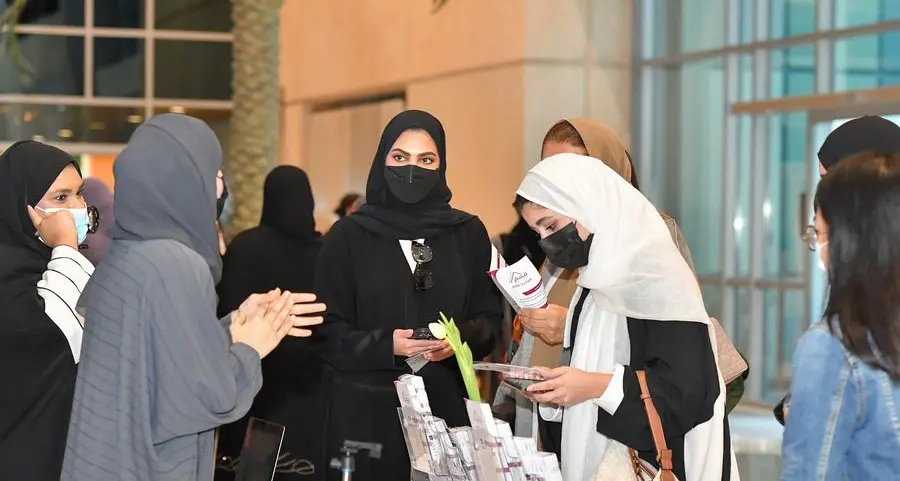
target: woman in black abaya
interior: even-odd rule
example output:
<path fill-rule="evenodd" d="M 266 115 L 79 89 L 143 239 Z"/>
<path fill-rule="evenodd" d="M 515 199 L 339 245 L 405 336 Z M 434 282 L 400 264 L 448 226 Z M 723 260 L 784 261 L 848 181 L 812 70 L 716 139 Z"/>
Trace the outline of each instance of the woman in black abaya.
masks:
<path fill-rule="evenodd" d="M 502 317 L 500 298 L 486 273 L 491 261 L 491 245 L 485 227 L 477 217 L 450 207 L 451 192 L 446 183 L 447 162 L 443 127 L 437 119 L 425 112 L 412 110 L 399 113 L 384 129 L 369 175 L 364 207 L 335 224 L 326 238 L 316 272 L 316 293 L 328 306 L 324 325 L 315 333 L 327 365 L 324 380 L 328 395 L 325 437 L 326 459 L 337 456 L 344 440 L 376 442 L 384 444 L 381 459 L 373 460 L 359 454 L 354 479 L 360 481 L 408 481 L 411 470 L 396 409 L 399 405 L 393 380 L 410 371 L 403 358 L 434 349 L 425 355 L 432 361 L 418 372 L 424 379 L 433 413 L 452 427 L 467 424 L 464 386 L 450 348 L 442 341 L 411 340 L 413 330 L 437 319 L 440 312 L 455 319 L 476 360 L 490 354 Z M 339 479 L 340 473 L 332 469 L 327 479 Z"/>
<path fill-rule="evenodd" d="M 75 314 L 75 306 L 85 285 L 93 272 L 93 266 L 77 249 L 84 242 L 90 228 L 89 214 L 81 194 L 82 178 L 73 158 L 59 149 L 37 142 L 16 142 L 0 156 L 0 307 L 0 399 L 0 481 L 59 481 L 75 386 L 76 367 L 80 358 L 83 329 L 81 317 Z"/>
<path fill-rule="evenodd" d="M 313 288 L 313 274 L 321 245 L 320 234 L 315 231 L 314 200 L 307 174 L 297 166 L 278 166 L 268 174 L 264 186 L 264 200 L 262 216 L 259 226 L 240 233 L 232 241 L 223 260 L 223 275 L 218 287 L 220 316 L 233 311 L 251 294 L 279 288 L 293 292 L 311 292 Z M 283 481 L 323 479 L 324 467 L 311 465 L 321 451 L 321 387 L 322 361 L 308 350 L 308 339 L 286 338 L 262 363 L 263 385 L 248 414 L 241 420 L 220 429 L 218 479 L 232 479 L 234 460 L 239 456 L 249 416 L 285 425 L 286 430 L 275 480 Z"/>

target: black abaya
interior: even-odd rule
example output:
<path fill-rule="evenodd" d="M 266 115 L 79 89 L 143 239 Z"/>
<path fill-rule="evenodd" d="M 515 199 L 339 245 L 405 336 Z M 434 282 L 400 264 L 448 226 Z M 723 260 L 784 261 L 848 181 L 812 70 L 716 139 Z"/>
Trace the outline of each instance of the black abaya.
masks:
<path fill-rule="evenodd" d="M 500 298 L 486 272 L 490 265 L 492 248 L 484 225 L 475 216 L 450 208 L 451 193 L 446 183 L 446 154 L 443 128 L 432 115 L 419 111 L 405 111 L 394 118 L 385 129 L 369 174 L 365 206 L 333 226 L 326 239 L 316 270 L 316 292 L 328 308 L 325 321 L 314 337 L 327 364 L 324 376 L 327 399 L 324 461 L 337 456 L 344 440 L 377 442 L 383 445 L 381 459 L 374 460 L 359 454 L 353 478 L 357 481 L 408 481 L 410 476 L 409 460 L 396 409 L 400 406 L 393 381 L 410 370 L 403 359 L 393 356 L 393 330 L 423 327 L 439 318 L 439 312 L 454 319 L 476 360 L 490 354 L 502 317 Z M 402 132 L 413 129 L 426 131 L 434 141 L 440 161 L 438 182 L 422 201 L 406 205 L 392 193 L 385 179 L 385 158 Z M 430 363 L 416 374 L 423 376 L 433 414 L 445 420 L 450 427 L 469 424 L 464 401 L 466 394 L 455 358 L 451 357 L 443 361 Z M 413 274 L 399 241 L 421 239 L 434 253 L 429 265 L 434 287 L 416 291 Z M 327 479 L 339 479 L 341 473 L 331 469 Z"/>
<path fill-rule="evenodd" d="M 276 287 L 293 292 L 312 292 L 315 264 L 321 248 L 321 239 L 314 229 L 314 202 L 308 177 L 301 169 L 291 166 L 279 166 L 268 175 L 264 188 L 264 208 L 260 225 L 239 234 L 231 243 L 224 258 L 223 277 L 217 288 L 220 296 L 219 311 L 222 316 L 236 309 L 250 294 L 266 292 Z M 263 385 L 248 415 L 238 422 L 220 428 L 218 455 L 233 458 L 239 456 L 249 417 L 255 417 L 287 426 L 276 476 L 275 481 L 322 480 L 326 467 L 314 465 L 322 449 L 321 392 L 322 360 L 308 350 L 308 339 L 286 337 L 273 352 L 262 361 Z M 221 463 L 216 475 L 216 480 L 229 480 L 233 478 L 231 463 Z"/>
<path fill-rule="evenodd" d="M 64 334 L 45 313 L 44 303 L 37 293 L 37 285 L 51 258 L 51 249 L 38 240 L 26 209 L 27 205 L 35 206 L 65 167 L 74 163 L 72 158 L 58 149 L 41 143 L 27 141 L 14 144 L 0 157 L 0 307 L 0 377 L 4 386 L 0 391 L 0 478 L 4 481 L 58 481 L 60 475 L 75 385 L 76 367 L 72 352 Z"/>

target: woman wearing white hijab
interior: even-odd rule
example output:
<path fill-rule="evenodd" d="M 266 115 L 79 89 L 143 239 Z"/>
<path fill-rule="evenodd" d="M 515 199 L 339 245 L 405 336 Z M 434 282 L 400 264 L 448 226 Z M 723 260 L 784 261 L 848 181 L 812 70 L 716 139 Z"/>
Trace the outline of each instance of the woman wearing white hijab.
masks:
<path fill-rule="evenodd" d="M 695 277 L 677 249 L 657 209 L 632 186 L 603 163 L 587 156 L 560 154 L 538 163 L 526 176 L 517 192 L 516 206 L 530 226 L 541 235 L 541 245 L 554 265 L 579 269 L 578 288 L 570 305 L 563 348 L 571 356 L 569 365 L 544 371 L 546 380 L 529 388 L 536 401 L 565 408 L 556 413 L 542 405 L 542 417 L 563 422 L 562 460 L 563 478 L 569 481 L 634 479 L 627 448 L 633 448 L 644 462 L 657 469 L 657 455 L 644 407 L 636 371 L 645 371 L 650 393 L 661 419 L 668 447 L 672 452 L 673 473 L 682 481 L 735 481 L 739 479 L 724 414 L 724 384 L 717 368 L 714 334 Z"/>

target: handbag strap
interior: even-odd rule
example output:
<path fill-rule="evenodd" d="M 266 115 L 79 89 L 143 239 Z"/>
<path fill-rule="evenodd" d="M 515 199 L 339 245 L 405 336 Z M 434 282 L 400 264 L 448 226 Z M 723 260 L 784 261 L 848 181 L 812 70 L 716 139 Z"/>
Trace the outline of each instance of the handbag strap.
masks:
<path fill-rule="evenodd" d="M 646 371 L 636 371 L 636 375 L 641 389 L 641 398 L 643 402 L 654 443 L 657 454 L 657 460 L 660 466 L 659 477 L 660 481 L 677 481 L 673 471 L 672 452 L 667 446 L 662 422 L 651 396 L 646 377 Z"/>

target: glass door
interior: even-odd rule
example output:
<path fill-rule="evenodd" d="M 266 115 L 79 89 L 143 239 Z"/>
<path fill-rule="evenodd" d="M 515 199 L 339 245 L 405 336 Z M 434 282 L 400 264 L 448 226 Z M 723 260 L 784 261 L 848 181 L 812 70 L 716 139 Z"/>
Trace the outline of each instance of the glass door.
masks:
<path fill-rule="evenodd" d="M 729 243 L 734 253 L 726 266 L 725 292 L 723 303 L 733 341 L 751 361 L 751 375 L 748 381 L 748 400 L 766 403 L 775 403 L 789 387 L 791 360 L 796 341 L 808 325 L 809 255 L 801 236 L 807 223 L 811 173 L 807 135 L 808 115 L 805 110 L 739 116 L 734 127 L 736 142 L 735 163 L 729 171 L 732 205 L 728 207 L 732 217 Z"/>

